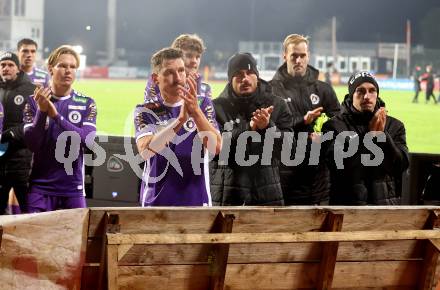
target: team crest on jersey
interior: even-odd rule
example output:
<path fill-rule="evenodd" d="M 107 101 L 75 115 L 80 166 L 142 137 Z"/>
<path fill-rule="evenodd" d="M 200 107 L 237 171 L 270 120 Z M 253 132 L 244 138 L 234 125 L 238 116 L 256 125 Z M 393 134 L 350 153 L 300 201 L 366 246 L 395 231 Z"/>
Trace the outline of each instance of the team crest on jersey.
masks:
<path fill-rule="evenodd" d="M 73 111 L 69 112 L 68 118 L 71 123 L 78 124 L 80 121 L 81 123 L 81 116 L 80 112 L 76 111 Z"/>
<path fill-rule="evenodd" d="M 311 94 L 310 97 L 310 99 L 313 105 L 317 105 L 318 104 L 320 100 L 319 96 L 315 94 Z"/>
<path fill-rule="evenodd" d="M 189 118 L 184 124 L 183 127 L 186 131 L 191 132 L 192 132 L 196 130 L 196 126 L 194 121 L 193 118 Z"/>
<path fill-rule="evenodd" d="M 24 97 L 22 95 L 18 95 L 14 97 L 14 103 L 19 106 L 19 105 L 23 104 L 24 100 Z"/>

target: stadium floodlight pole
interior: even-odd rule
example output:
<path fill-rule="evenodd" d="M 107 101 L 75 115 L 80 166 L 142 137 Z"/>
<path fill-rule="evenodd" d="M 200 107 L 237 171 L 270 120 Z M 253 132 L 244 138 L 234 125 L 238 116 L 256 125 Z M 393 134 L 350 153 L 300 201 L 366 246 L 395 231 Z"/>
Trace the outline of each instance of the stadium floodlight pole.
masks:
<path fill-rule="evenodd" d="M 332 47 L 333 63 L 333 67 L 336 67 L 337 63 L 337 48 L 336 31 L 336 18 L 334 15 L 332 18 Z"/>
<path fill-rule="evenodd" d="M 393 79 L 396 79 L 397 73 L 398 58 L 399 50 L 399 44 L 397 43 L 395 43 L 394 48 L 394 52 L 393 69 Z"/>
<path fill-rule="evenodd" d="M 408 18 L 406 25 L 406 48 L 407 57 L 406 55 L 407 69 L 407 76 L 410 77 L 411 75 L 411 23 L 409 19 Z"/>
<path fill-rule="evenodd" d="M 107 58 L 108 64 L 110 64 L 116 60 L 116 0 L 108 0 L 108 4 L 107 25 L 108 29 L 107 30 Z"/>

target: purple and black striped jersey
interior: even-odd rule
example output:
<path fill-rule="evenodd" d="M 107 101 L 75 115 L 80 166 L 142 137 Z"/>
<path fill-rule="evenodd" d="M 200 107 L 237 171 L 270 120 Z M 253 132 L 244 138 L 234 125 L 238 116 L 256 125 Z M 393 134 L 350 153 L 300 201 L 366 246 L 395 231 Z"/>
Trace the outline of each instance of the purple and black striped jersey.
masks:
<path fill-rule="evenodd" d="M 160 96 L 159 89 L 158 85 L 155 85 L 153 81 L 152 76 L 150 75 L 147 81 L 145 90 L 144 91 L 144 102 L 146 103 L 150 101 L 152 101 L 156 102 Z M 202 82 L 202 77 L 199 75 L 196 80 L 197 86 L 197 94 L 203 97 L 205 97 L 212 98 L 211 87 L 206 83 Z"/>
<path fill-rule="evenodd" d="M 145 162 L 140 198 L 141 205 L 146 206 L 211 206 L 211 200 L 209 184 L 208 155 L 204 149 L 197 153 L 199 157 L 203 156 L 203 161 L 197 165 L 201 172 L 195 172 L 192 165 L 192 153 L 194 141 L 198 141 L 197 129 L 193 120 L 189 118 L 176 135 L 172 142 Z M 173 104 L 168 104 L 160 97 L 158 101 L 152 101 L 136 107 L 134 118 L 136 133 L 136 141 L 145 136 L 155 134 L 179 115 L 183 101 Z M 218 129 L 215 113 L 211 99 L 204 96 L 199 96 L 198 101 L 200 107 L 211 124 Z"/>
<path fill-rule="evenodd" d="M 24 110 L 24 123 L 25 141 L 33 153 L 33 164 L 30 179 L 30 192 L 58 196 L 66 196 L 71 197 L 84 195 L 84 170 L 83 157 L 86 141 L 92 141 L 96 130 L 96 120 L 97 112 L 96 105 L 93 99 L 82 95 L 72 90 L 70 95 L 58 98 L 52 96 L 52 101 L 59 114 L 54 118 L 48 117 L 47 113 L 38 110 L 33 96 L 29 97 L 29 101 Z M 65 158 L 73 158 L 69 163 L 60 162 Z M 64 143 L 63 138 L 68 138 Z"/>
<path fill-rule="evenodd" d="M 49 85 L 49 81 L 50 79 L 49 74 L 45 71 L 35 67 L 33 67 L 33 69 L 31 73 L 27 73 L 27 74 L 31 80 L 31 82 L 37 85 L 40 84 L 46 87 Z"/>

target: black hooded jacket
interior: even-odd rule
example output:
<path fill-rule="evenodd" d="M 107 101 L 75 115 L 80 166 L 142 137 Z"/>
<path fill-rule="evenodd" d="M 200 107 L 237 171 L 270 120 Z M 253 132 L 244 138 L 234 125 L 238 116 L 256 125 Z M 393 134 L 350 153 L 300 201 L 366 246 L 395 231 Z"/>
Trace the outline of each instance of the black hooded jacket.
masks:
<path fill-rule="evenodd" d="M 328 117 L 332 117 L 339 113 L 340 109 L 340 105 L 336 95 L 332 87 L 328 84 L 318 80 L 319 72 L 318 70 L 309 65 L 304 77 L 292 77 L 287 71 L 287 66 L 285 62 L 278 70 L 270 83 L 273 89 L 274 94 L 284 98 L 293 116 L 293 129 L 296 135 L 300 132 L 305 132 L 309 133 L 313 132 L 313 127 L 314 123 L 307 125 L 304 122 L 304 117 L 306 113 L 319 107 L 323 107 L 323 111 Z M 308 138 L 306 153 L 303 161 L 300 165 L 287 167 L 283 165 L 281 168 L 281 177 L 286 204 L 315 204 L 328 199 L 329 183 L 328 171 L 324 164 L 314 165 L 309 165 L 309 158 L 311 147 L 311 140 Z M 295 153 L 296 152 L 292 152 L 292 160 Z"/>
<path fill-rule="evenodd" d="M 272 95 L 270 86 L 264 80 L 259 80 L 257 91 L 249 97 L 237 96 L 233 93 L 232 88 L 228 84 L 219 97 L 213 100 L 217 121 L 222 134 L 223 142 L 222 152 L 210 163 L 210 180 L 213 205 L 283 205 L 283 198 L 279 174 L 279 156 L 285 132 L 292 132 L 292 118 L 285 102 L 280 98 Z M 265 130 L 256 130 L 261 138 L 260 142 L 252 142 L 250 137 L 238 142 L 241 133 L 251 132 L 250 121 L 254 110 L 270 106 L 274 106 L 268 126 Z M 282 135 L 279 139 L 275 137 L 273 146 L 268 146 L 272 151 L 269 159 L 263 162 L 262 158 L 265 139 L 265 134 L 270 129 Z M 243 166 L 238 159 L 249 160 L 250 155 L 259 157 L 256 163 L 250 166 Z M 243 147 L 244 154 L 237 150 L 237 143 L 241 143 Z M 293 141 L 293 134 L 290 135 Z M 229 154 L 226 152 L 230 149 Z"/>
<path fill-rule="evenodd" d="M 23 110 L 28 100 L 29 96 L 33 94 L 35 86 L 24 72 L 20 72 L 16 80 L 12 81 L 4 82 L 0 80 L 0 100 L 3 105 L 4 111 L 3 131 L 1 143 L 9 142 L 8 148 L 5 154 L 0 159 L 0 165 L 7 171 L 24 170 L 29 171 L 32 155 L 32 154 L 27 148 L 24 142 L 23 123 Z"/>
<path fill-rule="evenodd" d="M 375 138 L 372 138 L 374 145 L 367 145 L 365 136 L 369 131 L 369 123 L 376 111 L 381 107 L 385 107 L 385 103 L 378 97 L 374 113 L 363 113 L 356 110 L 352 104 L 352 98 L 347 94 L 342 105 L 341 113 L 324 124 L 323 133 L 334 131 L 333 140 L 323 143 L 324 157 L 330 168 L 331 180 L 330 203 L 340 205 L 363 205 L 367 204 L 388 205 L 400 204 L 401 186 L 401 178 L 403 171 L 408 168 L 409 162 L 408 149 L 406 143 L 405 128 L 402 122 L 390 116 L 387 116 L 384 130 L 386 141 L 381 143 Z M 348 142 L 359 142 L 359 147 L 351 157 L 344 158 L 339 165 L 343 165 L 343 169 L 337 169 L 337 160 L 341 160 L 337 155 L 340 150 L 348 151 Z M 383 161 L 371 166 L 366 166 L 366 159 L 371 160 L 379 156 L 381 151 L 383 155 Z M 337 135 L 342 132 L 348 132 L 343 140 L 344 144 L 336 141 Z"/>
<path fill-rule="evenodd" d="M 273 89 L 274 94 L 285 99 L 292 113 L 294 120 L 294 132 L 313 132 L 313 123 L 309 125 L 304 125 L 304 116 L 307 112 L 322 106 L 325 113 L 330 117 L 332 117 L 340 112 L 340 105 L 336 95 L 332 87 L 328 84 L 318 80 L 319 72 L 318 70 L 309 65 L 304 77 L 292 77 L 287 71 L 287 66 L 285 62 L 278 70 L 270 83 Z"/>

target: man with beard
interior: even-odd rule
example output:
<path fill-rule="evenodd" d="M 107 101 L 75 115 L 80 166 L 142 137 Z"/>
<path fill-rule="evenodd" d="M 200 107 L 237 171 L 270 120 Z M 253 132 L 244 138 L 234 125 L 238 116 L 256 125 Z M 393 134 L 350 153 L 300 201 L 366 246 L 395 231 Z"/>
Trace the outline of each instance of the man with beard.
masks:
<path fill-rule="evenodd" d="M 19 70 L 20 66 L 18 56 L 11 52 L 6 52 L 0 56 L 0 102 L 2 103 L 4 111 L 3 130 L 1 141 L 1 146 L 5 152 L 0 158 L 0 214 L 4 214 L 6 209 L 10 190 L 13 188 L 22 212 L 26 212 L 26 198 L 32 154 L 27 148 L 24 140 L 23 129 L 23 110 L 27 102 L 28 98 L 32 93 L 35 87 L 31 82 L 26 74 Z"/>
<path fill-rule="evenodd" d="M 48 67 L 51 78 L 50 87 L 39 86 L 35 91 L 24 110 L 25 138 L 29 148 L 34 152 L 33 163 L 30 179 L 30 185 L 28 199 L 28 209 L 30 213 L 50 211 L 61 209 L 86 208 L 84 185 L 84 152 L 86 145 L 91 146 L 96 132 L 96 120 L 97 112 L 96 105 L 93 99 L 83 95 L 72 88 L 80 62 L 79 56 L 70 46 L 64 45 L 53 50 L 48 59 Z"/>
<path fill-rule="evenodd" d="M 136 134 L 136 142 L 138 150 L 145 161 L 140 197 L 142 206 L 211 206 L 211 198 L 207 168 L 208 156 L 205 148 L 212 154 L 218 154 L 221 147 L 221 137 L 219 132 L 211 99 L 205 96 L 197 95 L 197 85 L 196 80 L 186 73 L 182 51 L 174 48 L 164 48 L 153 55 L 151 59 L 152 79 L 159 89 L 157 99 L 136 107 L 134 119 Z M 198 174 L 194 165 L 199 165 L 203 164 L 203 168 Z M 194 156 L 203 160 L 197 164 Z M 197 148 L 202 149 L 197 153 Z M 200 141 L 203 145 L 199 147 Z"/>
<path fill-rule="evenodd" d="M 402 122 L 388 115 L 384 103 L 379 97 L 379 87 L 374 77 L 368 72 L 359 72 L 350 77 L 348 86 L 349 92 L 345 97 L 342 107 L 341 113 L 324 124 L 322 133 L 333 132 L 333 140 L 324 142 L 323 146 L 325 154 L 324 156 L 329 165 L 331 176 L 330 204 L 338 205 L 400 205 L 401 183 L 402 172 L 406 170 L 409 164 L 408 150 L 406 145 L 405 128 Z M 346 154 L 345 158 L 341 158 L 345 152 L 350 152 L 350 146 L 355 146 L 352 154 Z"/>
<path fill-rule="evenodd" d="M 203 41 L 197 34 L 182 34 L 176 38 L 173 42 L 171 46 L 173 48 L 180 49 L 183 54 L 183 59 L 187 75 L 191 76 L 196 82 L 197 94 L 201 96 L 205 96 L 211 98 L 211 87 L 206 83 L 202 82 L 202 77 L 199 73 L 199 67 L 201 62 L 201 58 L 203 53 L 206 49 Z M 144 100 L 146 103 L 152 101 L 156 101 L 159 95 L 159 89 L 157 85 L 155 85 L 151 75 L 148 79 L 146 87 L 144 93 Z"/>
<path fill-rule="evenodd" d="M 20 69 L 26 73 L 34 84 L 38 85 L 39 84 L 45 87 L 47 87 L 49 83 L 49 74 L 45 71 L 36 67 L 35 64 L 38 46 L 36 42 L 31 39 L 25 38 L 18 42 L 17 47 L 17 51 L 19 59 L 21 65 Z"/>
<path fill-rule="evenodd" d="M 272 94 L 270 86 L 264 80 L 260 79 L 255 59 L 248 53 L 237 53 L 231 57 L 228 63 L 228 83 L 220 96 L 213 101 L 216 115 L 224 140 L 226 156 L 221 155 L 211 162 L 211 188 L 213 203 L 217 205 L 231 206 L 244 205 L 284 205 L 279 175 L 280 155 L 284 132 L 292 131 L 292 117 L 288 108 L 283 99 Z M 250 163 L 251 157 L 258 160 Z M 293 133 L 289 136 L 293 139 Z"/>
<path fill-rule="evenodd" d="M 320 124 L 324 120 L 337 114 L 341 108 L 335 93 L 330 85 L 317 79 L 319 74 L 318 70 L 309 65 L 310 56 L 308 39 L 301 35 L 293 34 L 286 37 L 283 44 L 283 57 L 285 62 L 277 71 L 271 82 L 274 94 L 283 98 L 286 102 L 293 115 L 293 128 L 298 142 L 297 149 L 306 147 L 305 157 L 302 153 L 303 161 L 297 166 L 287 166 L 281 165 L 280 172 L 284 198 L 286 205 L 300 205 L 323 204 L 328 203 L 329 181 L 328 170 L 324 164 L 313 165 L 309 163 L 312 142 L 320 132 Z M 295 151 L 291 150 L 293 156 Z"/>

